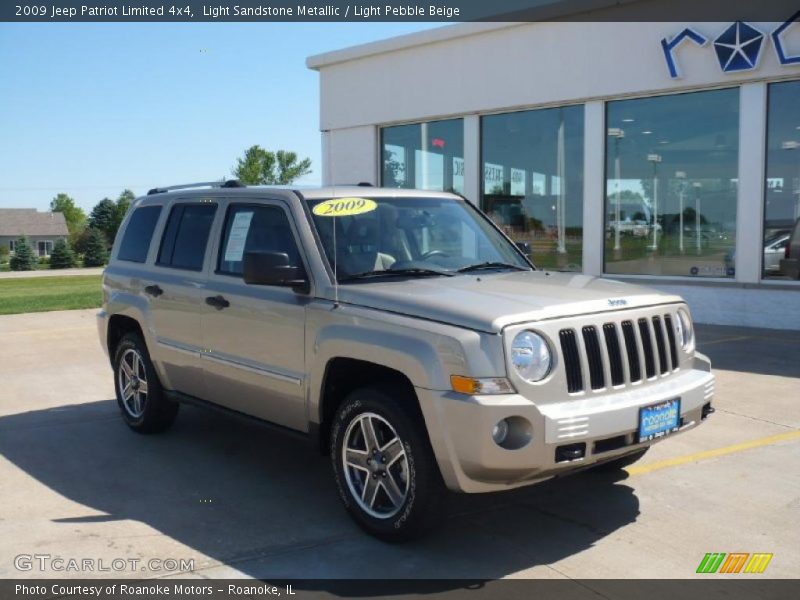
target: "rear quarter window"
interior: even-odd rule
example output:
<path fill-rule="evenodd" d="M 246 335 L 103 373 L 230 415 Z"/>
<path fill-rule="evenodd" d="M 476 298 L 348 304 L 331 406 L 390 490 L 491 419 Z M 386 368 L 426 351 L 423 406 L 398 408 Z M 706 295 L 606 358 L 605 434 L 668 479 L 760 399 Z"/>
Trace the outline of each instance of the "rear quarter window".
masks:
<path fill-rule="evenodd" d="M 163 266 L 196 271 L 202 270 L 205 253 L 210 231 L 217 208 L 215 204 L 175 204 L 171 210 L 162 240 L 157 263 Z"/>
<path fill-rule="evenodd" d="M 117 256 L 118 260 L 144 263 L 146 259 L 155 228 L 161 212 L 161 206 L 146 206 L 134 210 L 129 221 L 124 233 Z"/>

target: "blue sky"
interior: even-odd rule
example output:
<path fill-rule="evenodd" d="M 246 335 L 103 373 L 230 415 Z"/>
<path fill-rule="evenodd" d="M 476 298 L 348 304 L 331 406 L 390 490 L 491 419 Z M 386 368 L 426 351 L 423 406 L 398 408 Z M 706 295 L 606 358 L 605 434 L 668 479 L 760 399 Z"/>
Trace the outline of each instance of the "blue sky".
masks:
<path fill-rule="evenodd" d="M 87 211 L 105 195 L 114 198 L 126 187 L 140 195 L 153 186 L 231 177 L 231 168 L 246 147 L 256 143 L 271 149 L 284 148 L 312 158 L 314 172 L 301 183 L 314 184 L 321 180 L 318 75 L 304 66 L 309 55 L 433 27 L 439 23 L 130 24 L 108 23 L 104 24 L 0 24 L 0 207 L 33 207 L 46 211 L 51 198 L 61 191 L 69 194 Z"/>

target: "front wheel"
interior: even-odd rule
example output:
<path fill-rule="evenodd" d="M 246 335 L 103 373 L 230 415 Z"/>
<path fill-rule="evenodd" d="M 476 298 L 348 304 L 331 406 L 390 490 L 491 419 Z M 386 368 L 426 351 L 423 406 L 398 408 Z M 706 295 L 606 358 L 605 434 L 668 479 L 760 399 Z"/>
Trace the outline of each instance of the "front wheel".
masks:
<path fill-rule="evenodd" d="M 424 423 L 416 408 L 416 398 L 377 388 L 364 388 L 350 393 L 338 410 L 332 427 L 331 452 L 334 474 L 341 499 L 351 516 L 367 532 L 386 541 L 404 541 L 420 536 L 436 522 L 442 496 L 446 491 L 427 437 Z"/>

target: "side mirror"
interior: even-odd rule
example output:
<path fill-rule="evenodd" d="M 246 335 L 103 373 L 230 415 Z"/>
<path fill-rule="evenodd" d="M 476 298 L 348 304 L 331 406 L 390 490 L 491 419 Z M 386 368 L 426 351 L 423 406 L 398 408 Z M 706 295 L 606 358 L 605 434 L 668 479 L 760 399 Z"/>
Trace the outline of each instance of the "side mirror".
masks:
<path fill-rule="evenodd" d="M 528 257 L 532 257 L 532 248 L 529 242 L 520 241 L 516 241 L 515 243 L 518 249 L 524 254 Z"/>
<path fill-rule="evenodd" d="M 289 264 L 288 254 L 277 252 L 248 252 L 244 254 L 243 269 L 243 278 L 246 283 L 252 285 L 265 285 L 291 287 L 307 293 L 309 289 L 309 284 L 307 276 L 302 266 L 294 266 Z"/>

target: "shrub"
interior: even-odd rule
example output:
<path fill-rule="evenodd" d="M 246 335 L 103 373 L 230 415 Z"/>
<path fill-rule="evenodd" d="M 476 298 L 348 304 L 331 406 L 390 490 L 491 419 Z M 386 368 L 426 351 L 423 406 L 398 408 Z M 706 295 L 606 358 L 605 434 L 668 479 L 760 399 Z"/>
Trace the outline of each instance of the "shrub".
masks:
<path fill-rule="evenodd" d="M 84 266 L 89 267 L 104 266 L 108 258 L 108 254 L 106 249 L 107 241 L 105 234 L 101 231 L 93 227 L 89 227 L 86 231 L 85 241 Z"/>
<path fill-rule="evenodd" d="M 8 246 L 4 245 L 0 246 L 0 264 L 4 264 L 8 262 L 9 258 L 10 251 Z"/>
<path fill-rule="evenodd" d="M 50 257 L 49 266 L 50 269 L 62 269 L 74 267 L 76 263 L 76 257 L 68 241 L 61 239 L 56 242 Z"/>
<path fill-rule="evenodd" d="M 26 271 L 35 270 L 36 260 L 32 247 L 27 238 L 23 236 L 16 241 L 15 246 L 15 251 L 14 255 L 10 260 L 10 269 L 16 271 Z"/>

